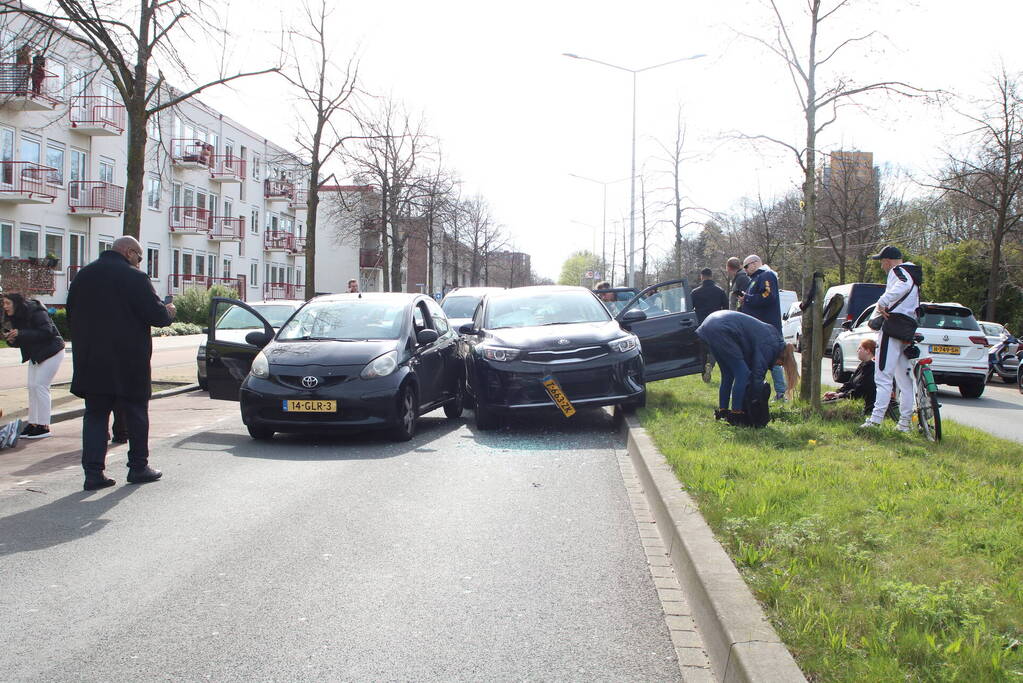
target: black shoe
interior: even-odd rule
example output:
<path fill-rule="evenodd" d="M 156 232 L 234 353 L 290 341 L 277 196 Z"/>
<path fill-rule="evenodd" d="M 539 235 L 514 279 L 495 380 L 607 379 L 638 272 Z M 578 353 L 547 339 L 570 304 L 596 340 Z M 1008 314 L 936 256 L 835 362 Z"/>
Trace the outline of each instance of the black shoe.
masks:
<path fill-rule="evenodd" d="M 89 491 L 97 490 L 113 486 L 116 484 L 115 480 L 106 477 L 102 475 L 97 475 L 93 476 L 87 475 L 84 484 L 84 490 Z"/>
<path fill-rule="evenodd" d="M 19 436 L 22 436 L 31 429 L 34 429 L 37 425 L 29 423 L 25 423 L 22 427 L 19 433 Z"/>
<path fill-rule="evenodd" d="M 152 482 L 156 481 L 162 477 L 162 472 L 147 466 L 145 468 L 139 469 L 129 469 L 127 480 L 129 484 L 139 484 Z"/>
<path fill-rule="evenodd" d="M 49 428 L 38 425 L 32 425 L 22 433 L 21 438 L 28 439 L 38 439 L 51 436 Z"/>

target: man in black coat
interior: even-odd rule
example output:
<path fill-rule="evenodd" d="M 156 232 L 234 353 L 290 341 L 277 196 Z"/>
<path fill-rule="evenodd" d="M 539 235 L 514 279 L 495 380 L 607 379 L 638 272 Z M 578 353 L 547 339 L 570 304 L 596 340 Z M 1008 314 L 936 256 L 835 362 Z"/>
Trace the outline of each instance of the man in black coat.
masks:
<path fill-rule="evenodd" d="M 164 305 L 157 295 L 146 273 L 138 269 L 143 253 L 136 239 L 125 236 L 114 241 L 112 250 L 104 251 L 97 260 L 82 268 L 71 283 L 66 301 L 72 336 L 73 374 L 71 392 L 85 399 L 82 463 L 85 474 L 85 490 L 93 490 L 115 485 L 104 473 L 110 415 L 115 406 L 124 413 L 129 435 L 128 483 L 155 482 L 163 473 L 148 466 L 148 402 L 151 396 L 151 326 L 163 327 L 170 324 L 175 314 L 174 304 Z"/>
<path fill-rule="evenodd" d="M 691 295 L 698 323 L 701 324 L 708 315 L 719 310 L 728 310 L 729 306 L 728 296 L 723 289 L 716 284 L 713 279 L 713 271 L 709 268 L 704 268 L 701 272 L 701 285 L 692 290 Z M 703 344 L 705 359 L 702 376 L 705 383 L 710 381 L 714 363 L 713 354 L 707 345 Z"/>
<path fill-rule="evenodd" d="M 728 275 L 731 279 L 731 285 L 729 295 L 729 310 L 739 310 L 741 305 L 739 300 L 740 296 L 748 290 L 750 283 L 750 278 L 742 268 L 741 261 L 736 257 L 730 257 L 726 263 L 726 268 Z"/>

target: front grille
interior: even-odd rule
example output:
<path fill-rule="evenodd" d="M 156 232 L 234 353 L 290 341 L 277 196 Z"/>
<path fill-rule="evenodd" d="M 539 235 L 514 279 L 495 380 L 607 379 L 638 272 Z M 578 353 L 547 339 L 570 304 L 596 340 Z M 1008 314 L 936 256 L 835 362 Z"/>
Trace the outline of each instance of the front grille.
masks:
<path fill-rule="evenodd" d="M 602 397 L 616 394 L 615 370 L 612 366 L 574 372 L 558 372 L 554 375 L 570 401 Z M 501 373 L 489 378 L 491 396 L 507 397 L 507 402 L 511 404 L 540 403 L 551 401 L 539 375 L 510 375 Z"/>
<path fill-rule="evenodd" d="M 607 350 L 602 346 L 590 346 L 572 349 L 560 350 L 548 350 L 528 352 L 522 362 L 540 364 L 561 364 L 586 361 L 601 357 L 607 354 Z"/>
<path fill-rule="evenodd" d="M 302 385 L 302 380 L 306 375 L 277 375 L 276 378 L 280 383 L 288 387 L 300 389 L 305 391 L 316 390 L 337 385 L 345 381 L 348 376 L 316 376 L 320 383 L 314 388 L 310 389 Z"/>

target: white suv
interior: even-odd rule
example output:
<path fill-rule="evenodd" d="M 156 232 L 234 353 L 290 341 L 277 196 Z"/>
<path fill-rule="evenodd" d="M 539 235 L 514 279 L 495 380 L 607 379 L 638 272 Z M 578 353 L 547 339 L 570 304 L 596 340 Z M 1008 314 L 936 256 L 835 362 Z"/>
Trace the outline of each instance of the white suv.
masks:
<path fill-rule="evenodd" d="M 964 398 L 976 398 L 981 396 L 985 388 L 988 369 L 988 342 L 969 308 L 956 303 L 921 303 L 918 333 L 925 338 L 918 344 L 922 356 L 933 357 L 931 367 L 937 384 L 956 385 Z M 832 377 L 837 382 L 842 383 L 848 380 L 858 364 L 856 350 L 862 340 L 867 338 L 876 339 L 878 333 L 868 327 L 867 323 L 874 316 L 875 304 L 865 309 L 855 321 L 844 323 L 845 330 L 836 338 L 832 353 Z"/>

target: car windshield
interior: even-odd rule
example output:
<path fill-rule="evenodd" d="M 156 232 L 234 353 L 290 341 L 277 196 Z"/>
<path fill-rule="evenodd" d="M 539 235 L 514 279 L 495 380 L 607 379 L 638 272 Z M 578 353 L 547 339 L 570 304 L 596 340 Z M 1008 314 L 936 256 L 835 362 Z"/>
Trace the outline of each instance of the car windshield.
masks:
<path fill-rule="evenodd" d="M 918 325 L 923 328 L 946 329 L 958 330 L 979 331 L 979 326 L 973 315 L 968 309 L 960 308 L 932 308 L 926 307 L 923 311 Z"/>
<path fill-rule="evenodd" d="M 484 327 L 490 329 L 595 322 L 603 322 L 610 319 L 609 313 L 591 293 L 583 291 L 565 291 L 545 293 L 527 293 L 492 298 L 488 306 Z"/>
<path fill-rule="evenodd" d="M 469 296 L 446 297 L 441 306 L 448 318 L 471 318 L 481 297 Z"/>
<path fill-rule="evenodd" d="M 406 302 L 402 300 L 386 300 L 368 298 L 351 300 L 311 302 L 304 307 L 280 330 L 277 340 L 351 340 L 374 339 L 397 339 L 401 331 Z"/>
<path fill-rule="evenodd" d="M 985 335 L 990 336 L 999 336 L 1003 334 L 1003 330 L 1004 328 L 1000 325 L 994 325 L 987 323 L 982 323 L 981 327 Z"/>
<path fill-rule="evenodd" d="M 218 321 L 216 327 L 221 330 L 246 329 L 261 329 L 263 325 L 246 310 L 237 306 L 232 306 Z M 255 304 L 250 306 L 274 328 L 279 328 L 297 307 L 291 305 L 273 304 Z"/>

